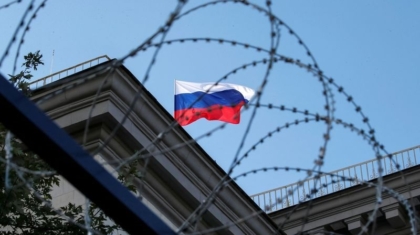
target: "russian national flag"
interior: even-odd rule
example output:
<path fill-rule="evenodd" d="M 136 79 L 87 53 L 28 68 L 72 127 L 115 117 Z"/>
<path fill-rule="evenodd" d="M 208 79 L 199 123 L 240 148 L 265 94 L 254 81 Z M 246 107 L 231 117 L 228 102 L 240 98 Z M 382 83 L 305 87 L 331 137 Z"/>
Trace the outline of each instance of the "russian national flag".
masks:
<path fill-rule="evenodd" d="M 174 118 L 183 126 L 187 125 L 201 118 L 205 118 L 208 120 L 217 120 L 230 123 L 237 124 L 240 122 L 240 110 L 243 105 L 249 102 L 254 95 L 255 91 L 247 87 L 239 85 L 226 83 L 220 83 L 216 85 L 213 83 L 196 83 L 181 81 L 175 81 L 175 111 Z"/>

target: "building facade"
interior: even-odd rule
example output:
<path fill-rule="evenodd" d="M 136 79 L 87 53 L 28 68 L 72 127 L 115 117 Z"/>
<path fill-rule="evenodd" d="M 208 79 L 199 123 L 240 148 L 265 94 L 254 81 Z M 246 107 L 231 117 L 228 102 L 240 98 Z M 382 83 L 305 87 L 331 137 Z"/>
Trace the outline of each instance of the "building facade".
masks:
<path fill-rule="evenodd" d="M 139 171 L 143 174 L 133 181 L 139 190 L 138 198 L 175 231 L 176 231 L 227 174 L 188 134 L 181 126 L 173 125 L 174 119 L 142 85 L 128 69 L 122 65 L 115 67 L 109 57 L 99 57 L 41 79 L 33 83 L 34 93 L 33 99 L 60 127 L 64 129 L 86 149 L 113 175 L 117 176 L 120 165 L 140 152 L 142 156 L 149 156 L 136 162 Z M 190 226 L 186 232 L 201 231 L 217 228 L 222 228 L 209 234 L 357 234 L 364 232 L 368 234 L 416 234 L 417 221 L 410 221 L 406 206 L 384 190 L 380 201 L 377 197 L 377 188 L 359 184 L 346 185 L 336 181 L 323 182 L 321 177 L 320 183 L 328 183 L 332 188 L 325 193 L 323 188 L 315 194 L 305 198 L 312 187 L 303 188 L 294 184 L 249 197 L 234 181 L 230 181 L 203 215 L 196 227 Z M 401 171 L 395 171 L 390 163 L 386 170 L 389 174 L 383 177 L 385 186 L 396 191 L 401 196 L 409 200 L 411 210 L 417 214 L 420 196 L 420 166 L 411 162 L 417 162 L 416 154 L 420 157 L 420 146 L 416 146 L 407 158 L 401 158 L 408 168 Z M 70 202 L 83 206 L 86 198 L 63 179 L 59 187 L 54 188 L 52 194 L 54 207 L 64 206 Z M 375 167 L 373 162 L 366 162 L 361 169 L 366 165 L 367 173 L 359 172 L 355 170 L 359 165 L 336 171 L 337 176 L 349 170 L 349 176 L 374 183 Z M 376 207 L 377 212 L 371 224 L 365 227 Z M 86 125 L 90 129 L 84 137 Z M 91 66 L 93 61 L 97 61 L 97 65 Z M 106 59 L 101 64 L 99 59 Z M 369 178 L 362 179 L 363 174 Z"/>
<path fill-rule="evenodd" d="M 296 234 L 302 231 L 309 234 L 326 234 L 330 233 L 345 234 L 360 234 L 363 228 L 367 223 L 375 208 L 379 207 L 373 221 L 370 225 L 366 226 L 367 230 L 364 234 L 379 234 L 384 235 L 399 234 L 397 235 L 419 234 L 415 228 L 418 224 L 418 220 L 410 221 L 406 207 L 400 200 L 402 198 L 407 199 L 414 214 L 417 218 L 419 209 L 420 189 L 420 166 L 415 166 L 400 172 L 393 173 L 384 177 L 384 186 L 397 192 L 401 198 L 396 198 L 388 192 L 383 189 L 382 199 L 378 200 L 376 187 L 368 187 L 365 185 L 358 185 L 323 196 L 303 203 L 270 213 L 269 215 L 277 225 L 282 225 L 283 231 L 287 234 Z M 371 182 L 376 184 L 376 179 Z"/>
<path fill-rule="evenodd" d="M 142 155 L 148 157 L 137 161 L 138 172 L 144 172 L 141 177 L 134 179 L 134 184 L 140 188 L 138 198 L 153 211 L 175 231 L 207 197 L 223 178 L 227 174 L 216 163 L 188 134 L 182 127 L 173 125 L 174 119 L 138 81 L 130 71 L 122 65 L 117 67 L 113 66 L 114 59 L 79 71 L 76 66 L 39 80 L 31 84 L 34 90 L 32 99 L 62 128 L 92 153 L 99 148 L 102 149 L 93 156 L 116 176 L 121 163 L 125 162 L 140 151 Z M 187 232 L 200 231 L 216 228 L 223 228 L 211 234 L 277 234 L 281 233 L 273 222 L 249 197 L 234 181 L 230 181 L 217 197 L 195 226 L 188 227 Z M 82 194 L 73 188 L 70 184 L 63 180 L 59 187 L 55 188 L 52 193 L 54 206 L 58 207 L 71 202 L 81 205 L 85 200 Z M 239 223 L 235 221 L 253 214 L 257 214 Z M 84 130 L 87 125 L 90 129 L 84 137 Z M 52 81 L 56 75 L 65 77 Z M 67 76 L 73 69 L 76 73 Z M 166 135 L 158 135 L 164 131 Z"/>

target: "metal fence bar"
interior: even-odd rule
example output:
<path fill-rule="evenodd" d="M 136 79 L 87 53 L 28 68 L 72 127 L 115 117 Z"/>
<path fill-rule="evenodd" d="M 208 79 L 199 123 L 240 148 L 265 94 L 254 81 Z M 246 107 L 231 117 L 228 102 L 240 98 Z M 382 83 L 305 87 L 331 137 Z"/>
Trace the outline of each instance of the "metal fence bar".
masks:
<path fill-rule="evenodd" d="M 103 55 L 93 59 L 83 62 L 73 66 L 57 72 L 39 79 L 31 82 L 29 83 L 29 87 L 32 89 L 36 89 L 43 86 L 55 81 L 59 80 L 63 78 L 76 73 L 78 68 L 82 67 L 79 71 L 79 72 L 85 69 L 92 67 L 92 62 L 96 61 L 96 65 L 100 63 L 101 60 L 103 62 L 111 60 L 107 55 Z"/>
<path fill-rule="evenodd" d="M 60 128 L 40 110 L 26 97 L 15 89 L 1 73 L 0 75 L 0 106 L 4 115 L 0 115 L 0 121 L 20 139 L 34 152 L 38 155 L 81 192 L 96 204 L 111 218 L 130 234 L 170 234 L 176 234 L 169 227 L 140 201 L 125 187 L 118 181 L 63 130 Z"/>
<path fill-rule="evenodd" d="M 320 182 L 315 185 L 315 178 L 311 178 L 301 183 L 303 185 L 299 187 L 299 183 L 294 183 L 257 194 L 249 196 L 254 199 L 263 196 L 264 198 L 268 195 L 270 195 L 270 205 L 268 208 L 266 204 L 262 205 L 258 202 L 257 204 L 262 208 L 268 212 L 278 210 L 277 206 L 279 199 L 284 201 L 279 209 L 281 209 L 295 205 L 300 202 L 308 200 L 307 195 L 310 195 L 310 198 L 320 197 L 334 192 L 354 186 L 359 184 L 360 181 L 367 181 L 375 179 L 379 176 L 378 169 L 378 162 L 377 158 L 344 168 L 329 173 L 337 175 L 335 176 L 321 175 L 318 180 Z M 396 164 L 400 164 L 400 171 L 414 166 L 419 165 L 417 158 L 420 154 L 420 145 L 393 153 L 391 158 L 385 157 L 382 158 L 384 171 L 383 170 L 383 176 L 397 172 Z M 356 179 L 356 182 L 347 182 L 341 178 L 341 176 L 346 177 L 346 171 L 349 173 L 347 177 Z M 272 202 L 270 193 L 280 191 L 280 199 L 276 197 Z M 311 186 L 312 182 L 319 192 L 315 195 L 312 195 Z M 289 190 L 296 190 L 289 196 Z M 387 166 L 387 161 L 389 161 L 389 169 Z M 327 185 L 327 187 L 323 187 L 323 183 Z M 286 193 L 283 199 L 283 191 Z M 405 154 L 407 159 L 403 159 Z M 411 156 L 413 156 L 414 160 L 411 160 Z M 302 193 L 298 191 L 302 189 Z M 296 196 L 298 200 L 294 200 Z"/>

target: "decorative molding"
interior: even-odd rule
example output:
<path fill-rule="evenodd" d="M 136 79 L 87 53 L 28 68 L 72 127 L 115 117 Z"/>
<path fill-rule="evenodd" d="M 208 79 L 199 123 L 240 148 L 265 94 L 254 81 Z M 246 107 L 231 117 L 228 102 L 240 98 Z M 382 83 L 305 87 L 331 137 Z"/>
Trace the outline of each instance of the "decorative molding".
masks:
<path fill-rule="evenodd" d="M 114 166 L 131 155 L 136 151 L 146 146 L 152 146 L 148 149 L 151 155 L 146 178 L 144 182 L 137 181 L 137 185 L 144 184 L 142 196 L 167 218 L 174 226 L 179 226 L 213 189 L 226 173 L 194 142 L 183 147 L 161 154 L 160 151 L 190 141 L 191 137 L 180 127 L 176 127 L 158 142 L 152 144 L 152 140 L 174 120 L 142 85 L 123 66 L 107 77 L 108 81 L 97 98 L 94 110 L 86 148 L 92 150 L 103 143 L 110 135 L 112 128 L 116 126 L 128 110 L 131 100 L 139 90 L 143 91 L 126 121 L 116 135 L 108 144 L 104 150 L 104 158 Z M 65 91 L 46 101 L 40 105 L 58 124 L 69 132 L 80 142 L 88 115 L 97 90 L 106 75 L 102 75 L 92 79 L 81 85 Z M 258 206 L 245 194 L 235 182 L 231 181 L 228 186 L 221 191 L 214 203 L 197 226 L 202 229 L 218 226 L 238 220 L 260 210 Z M 223 230 L 223 234 L 276 234 L 277 228 L 264 212 L 256 217 Z M 37 100 L 65 86 L 67 81 L 74 82 L 70 76 L 48 85 L 49 89 L 42 89 L 35 93 L 34 99 Z"/>
<path fill-rule="evenodd" d="M 385 215 L 385 217 L 389 224 L 394 228 L 399 228 L 404 226 L 408 223 L 407 222 L 406 216 L 404 210 L 399 203 L 395 203 L 390 205 L 382 207 L 381 209 Z"/>
<path fill-rule="evenodd" d="M 344 220 L 344 221 L 347 225 L 348 231 L 352 234 L 359 234 L 362 229 L 363 226 L 365 225 L 366 221 L 362 215 L 356 215 L 358 216 L 351 217 L 347 219 Z"/>

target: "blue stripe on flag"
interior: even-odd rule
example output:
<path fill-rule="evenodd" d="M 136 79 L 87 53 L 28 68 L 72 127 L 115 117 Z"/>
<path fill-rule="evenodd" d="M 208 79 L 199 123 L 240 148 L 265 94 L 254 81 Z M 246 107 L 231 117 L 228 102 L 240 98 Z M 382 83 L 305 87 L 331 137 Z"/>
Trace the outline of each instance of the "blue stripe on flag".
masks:
<path fill-rule="evenodd" d="M 184 93 L 175 95 L 175 111 L 190 108 L 207 108 L 211 106 L 217 105 L 226 106 L 233 106 L 238 104 L 242 102 L 248 103 L 249 101 L 244 98 L 242 94 L 239 91 L 233 89 L 225 90 L 208 94 L 204 92 Z M 200 98 L 200 100 L 196 100 Z"/>

